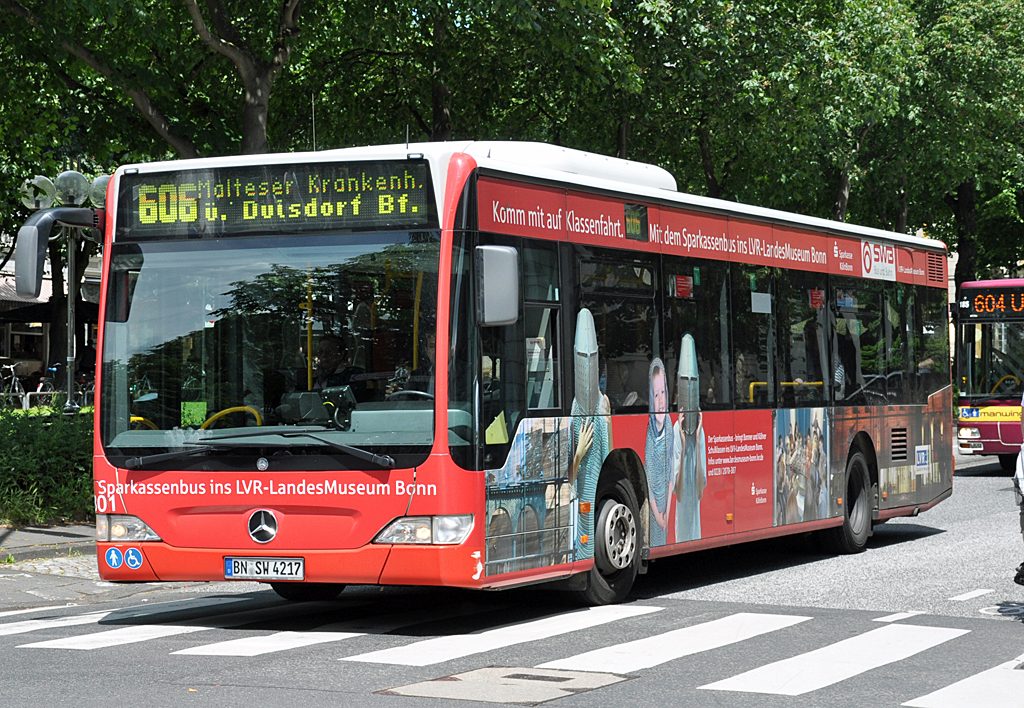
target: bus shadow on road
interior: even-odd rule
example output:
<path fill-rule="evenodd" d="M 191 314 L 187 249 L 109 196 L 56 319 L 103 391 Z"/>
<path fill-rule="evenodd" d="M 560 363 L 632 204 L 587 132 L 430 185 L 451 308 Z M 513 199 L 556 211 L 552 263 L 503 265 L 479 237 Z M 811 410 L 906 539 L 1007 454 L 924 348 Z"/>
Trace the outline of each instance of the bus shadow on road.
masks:
<path fill-rule="evenodd" d="M 992 464 L 982 465 L 961 469 L 957 469 L 954 473 L 954 477 L 1001 477 L 1009 479 L 1013 477 L 1013 472 L 1004 470 L 996 463 Z"/>
<path fill-rule="evenodd" d="M 647 599 L 671 593 L 691 590 L 706 586 L 810 564 L 836 557 L 833 553 L 824 551 L 812 533 L 695 552 L 662 559 L 652 563 L 648 574 L 639 577 L 632 595 L 632 599 Z M 898 523 L 876 526 L 866 552 L 922 539 L 946 532 L 941 529 L 914 523 Z"/>

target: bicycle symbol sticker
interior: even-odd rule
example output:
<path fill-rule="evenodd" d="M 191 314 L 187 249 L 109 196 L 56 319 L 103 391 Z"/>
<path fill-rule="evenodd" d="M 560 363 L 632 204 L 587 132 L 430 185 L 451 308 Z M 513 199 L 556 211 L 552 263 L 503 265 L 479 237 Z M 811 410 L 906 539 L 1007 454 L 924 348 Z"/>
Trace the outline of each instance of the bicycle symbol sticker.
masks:
<path fill-rule="evenodd" d="M 128 568 L 135 570 L 139 569 L 143 562 L 143 556 L 140 550 L 134 547 L 126 549 L 124 556 L 124 561 Z"/>
<path fill-rule="evenodd" d="M 116 548 L 111 548 L 105 553 L 104 557 L 108 566 L 113 569 L 120 568 L 124 559 L 121 552 Z"/>

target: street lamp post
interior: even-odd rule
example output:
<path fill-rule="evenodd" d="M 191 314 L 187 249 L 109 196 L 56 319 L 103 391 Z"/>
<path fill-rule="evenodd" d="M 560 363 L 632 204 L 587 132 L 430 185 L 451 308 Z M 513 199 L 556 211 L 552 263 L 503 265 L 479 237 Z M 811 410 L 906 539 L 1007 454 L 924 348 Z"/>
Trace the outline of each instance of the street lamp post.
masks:
<path fill-rule="evenodd" d="M 55 198 L 67 207 L 80 207 L 89 199 L 97 209 L 103 209 L 105 205 L 106 188 L 110 177 L 105 175 L 96 178 L 91 184 L 85 176 L 73 170 L 64 171 L 52 182 L 45 177 L 39 176 L 25 182 L 22 188 L 22 201 L 28 207 L 36 210 L 50 208 Z M 62 225 L 60 233 L 65 240 L 67 251 L 67 321 L 65 374 L 66 378 L 66 397 L 64 413 L 76 413 L 80 407 L 74 397 L 75 353 L 75 307 L 74 286 L 78 228 Z"/>

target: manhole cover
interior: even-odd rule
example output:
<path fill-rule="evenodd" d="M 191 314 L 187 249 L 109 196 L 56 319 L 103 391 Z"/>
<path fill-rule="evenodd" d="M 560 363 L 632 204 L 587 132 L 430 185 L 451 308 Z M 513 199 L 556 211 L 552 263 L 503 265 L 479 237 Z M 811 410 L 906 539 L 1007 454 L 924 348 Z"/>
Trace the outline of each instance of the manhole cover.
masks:
<path fill-rule="evenodd" d="M 497 703 L 533 705 L 563 697 L 597 689 L 627 680 L 623 677 L 611 674 L 531 668 L 489 667 L 377 692 L 382 694 L 462 700 Z"/>

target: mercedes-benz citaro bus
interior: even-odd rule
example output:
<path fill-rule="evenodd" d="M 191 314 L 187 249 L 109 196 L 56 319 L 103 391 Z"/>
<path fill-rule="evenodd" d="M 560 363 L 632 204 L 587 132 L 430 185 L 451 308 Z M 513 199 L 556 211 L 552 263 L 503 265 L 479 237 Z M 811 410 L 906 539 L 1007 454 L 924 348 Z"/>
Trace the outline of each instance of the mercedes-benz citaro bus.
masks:
<path fill-rule="evenodd" d="M 19 286 L 30 292 L 39 277 L 51 225 L 100 228 L 104 242 L 94 460 L 99 568 L 104 581 L 262 581 L 292 600 L 334 598 L 346 584 L 431 585 L 495 589 L 548 580 L 594 604 L 620 602 L 656 557 L 812 530 L 839 553 L 863 550 L 876 522 L 925 510 L 950 495 L 953 465 L 946 248 L 936 241 L 679 193 L 672 175 L 658 167 L 530 142 L 449 142 L 138 164 L 118 168 L 109 183 L 106 210 L 64 208 L 37 212 L 18 235 Z"/>

